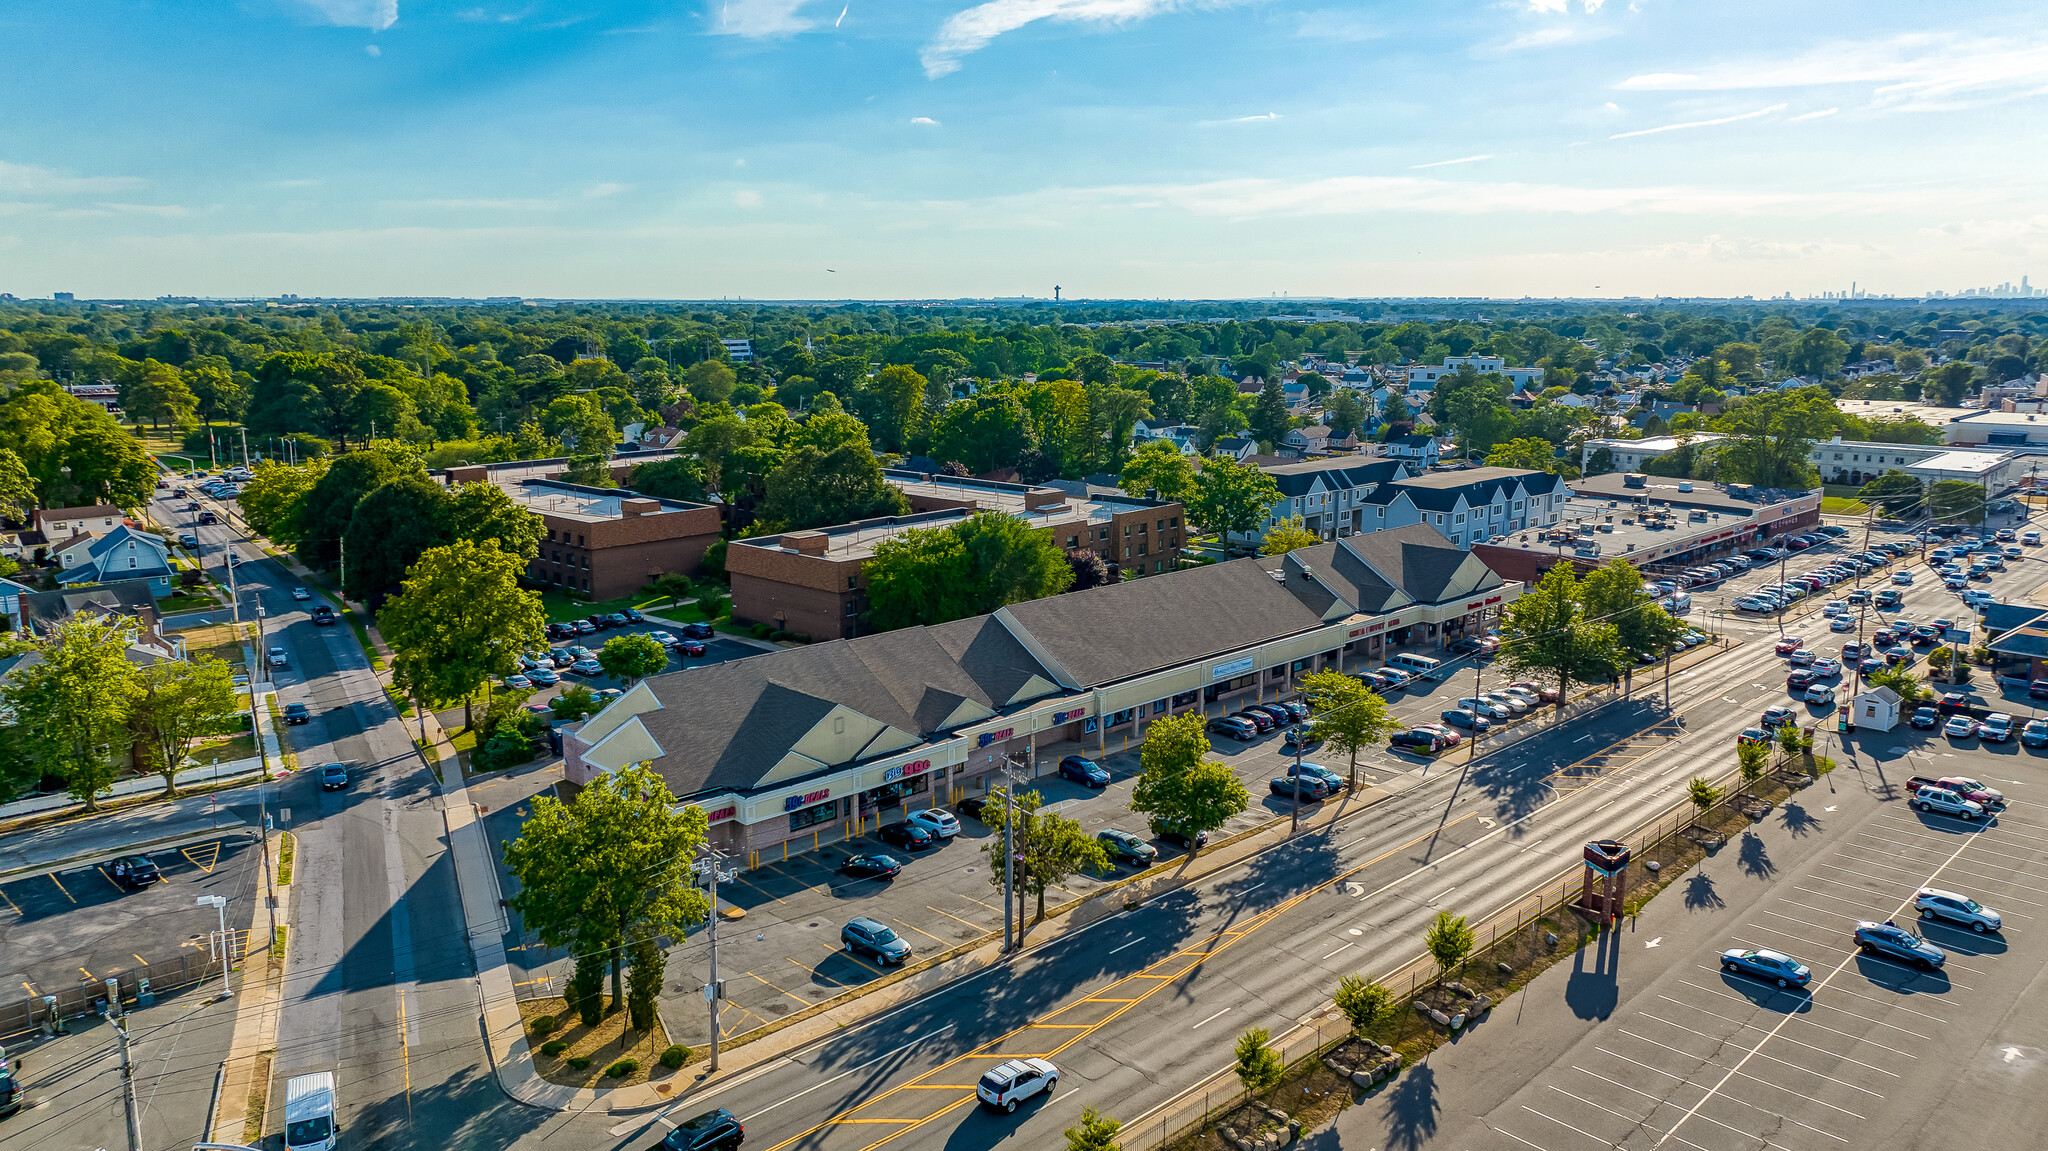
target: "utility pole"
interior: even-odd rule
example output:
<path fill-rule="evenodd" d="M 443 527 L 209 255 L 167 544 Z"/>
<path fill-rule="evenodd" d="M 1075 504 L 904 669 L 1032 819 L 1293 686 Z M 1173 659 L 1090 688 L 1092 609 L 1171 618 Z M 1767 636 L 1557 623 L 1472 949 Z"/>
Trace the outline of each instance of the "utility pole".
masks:
<path fill-rule="evenodd" d="M 245 425 L 240 431 L 240 435 L 241 443 L 244 455 L 244 467 L 250 467 L 251 465 Z"/>
<path fill-rule="evenodd" d="M 692 865 L 693 872 L 708 885 L 710 912 L 708 931 L 709 974 L 704 993 L 709 1010 L 711 1035 L 709 1071 L 715 1072 L 719 1069 L 720 1005 L 724 997 L 722 984 L 717 974 L 718 883 L 735 879 L 738 869 L 722 870 L 719 865 L 728 857 L 707 842 L 700 847 L 700 856 Z"/>
<path fill-rule="evenodd" d="M 1307 737 L 1298 724 L 1295 728 L 1293 776 L 1293 807 L 1291 815 L 1290 836 L 1298 832 L 1301 806 L 1301 763 L 1302 741 Z"/>
<path fill-rule="evenodd" d="M 130 1056 L 130 1037 L 119 1011 L 118 999 L 109 1003 L 108 1019 L 116 1034 L 118 1042 L 127 1138 L 129 1151 L 142 1151 L 138 1104 L 133 1081 L 133 1067 Z"/>
<path fill-rule="evenodd" d="M 1017 906 L 1019 890 L 1016 878 L 1018 855 L 1014 831 L 1017 814 L 1015 795 L 1018 765 L 1013 755 L 1005 754 L 1002 759 L 1002 773 L 1004 777 L 1004 849 L 1005 855 L 1004 878 L 1004 951 L 1006 955 L 1021 948 L 1023 933 Z"/>
<path fill-rule="evenodd" d="M 229 982 L 229 975 L 231 943 L 225 923 L 225 908 L 229 901 L 226 897 L 215 895 L 197 896 L 196 906 L 212 906 L 217 912 L 219 929 L 217 936 L 222 966 L 222 999 L 233 998 L 233 992 Z"/>

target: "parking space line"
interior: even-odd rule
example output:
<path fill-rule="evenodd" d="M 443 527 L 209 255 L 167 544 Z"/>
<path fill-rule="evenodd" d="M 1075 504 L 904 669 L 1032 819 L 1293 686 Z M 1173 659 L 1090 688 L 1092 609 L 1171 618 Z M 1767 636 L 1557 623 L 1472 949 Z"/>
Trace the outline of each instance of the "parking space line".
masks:
<path fill-rule="evenodd" d="M 1553 1084 L 1544 1084 L 1548 1089 L 1578 1102 L 1626 1121 L 1633 1127 L 1638 1127 L 1661 1134 L 1660 1130 L 1648 1123 L 1648 1116 L 1636 1118 L 1565 1090 Z M 1656 1111 L 1653 1106 L 1652 1115 Z"/>
<path fill-rule="evenodd" d="M 1749 921 L 1745 926 L 1770 935 L 1793 939 L 1818 947 L 1825 947 L 1831 950 L 1838 945 L 1839 940 L 1824 942 L 1810 939 L 1797 933 L 1780 928 L 1775 928 Z M 1758 909 L 1759 915 L 1783 919 L 1789 922 L 1805 924 L 1805 921 Z M 1737 941 L 1759 946 L 1773 946 L 1770 944 L 1736 937 Z"/>
<path fill-rule="evenodd" d="M 51 880 L 66 897 L 71 902 L 75 905 L 78 901 L 71 894 L 58 879 L 55 873 L 51 873 L 46 877 Z"/>
<path fill-rule="evenodd" d="M 1805 1047 L 1836 1059 L 1862 1066 L 1894 1078 L 1903 1078 L 1898 1074 L 1836 1052 L 1797 1040 L 1788 1038 L 1787 1041 Z M 1660 994 L 1659 997 L 1681 1008 L 1734 1024 L 1744 1029 L 1761 1030 L 1756 1024 L 1722 1016 L 1698 1007 L 1690 1005 Z M 1858 1038 L 1847 1033 L 1836 1031 L 1836 1033 L 1852 1039 Z M 1823 1027 L 1820 1029 L 1833 1031 L 1833 1029 Z M 1644 1013 L 1649 1018 L 1657 1018 Z M 1884 1050 L 1894 1050 L 1889 1047 Z"/>
<path fill-rule="evenodd" d="M 743 878 L 736 877 L 734 881 L 772 900 L 777 903 L 786 905 L 786 901 L 780 897 L 776 896 L 757 885 Z"/>
<path fill-rule="evenodd" d="M 852 951 L 841 948 L 828 948 L 828 952 L 841 956 L 872 972 L 878 977 L 885 973 L 880 970 L 859 959 Z"/>
<path fill-rule="evenodd" d="M 0 902 L 5 902 L 9 908 L 19 915 L 23 914 L 20 909 L 5 893 L 4 888 L 0 888 Z"/>
<path fill-rule="evenodd" d="M 1792 1151 L 1792 1149 L 1759 1136 L 1705 1116 L 1701 1116 L 1703 1120 L 1725 1129 L 1745 1139 L 1758 1139 L 1766 1147 L 1776 1147 L 1783 1151 Z M 1552 1085 L 1547 1084 L 1552 1090 L 1571 1098 L 1624 1119 L 1628 1119 L 1627 1114 L 1604 1107 L 1600 1104 L 1582 1098 L 1572 1093 Z M 1647 1122 L 1648 1116 L 1641 1120 L 1630 1120 L 1634 1125 L 1653 1132 L 1659 1131 Z M 1764 1112 L 1782 1121 L 1786 1118 L 1769 1112 Z M 1651 1114 L 1655 1114 L 1656 1107 L 1653 1107 Z M 1736 1102 L 1742 1102 L 1739 1100 L 1732 1100 Z"/>
<path fill-rule="evenodd" d="M 1001 914 L 1001 909 L 968 895 L 955 893 L 960 897 L 983 907 L 988 910 Z"/>
<path fill-rule="evenodd" d="M 2039 894 L 2048 894 L 2048 890 L 2031 887 L 2012 880 L 1983 874 L 1972 870 L 1958 868 L 1955 873 L 1986 883 L 2008 885 Z M 1902 868 L 1894 867 L 1850 856 L 1853 861 L 1864 867 L 1909 876 L 1914 873 Z M 1998 870 L 2019 871 L 2019 868 L 2006 868 L 1996 864 L 1981 862 L 1976 866 L 1993 868 Z M 1890 853 L 1873 852 L 1888 858 L 1901 859 L 1909 858 Z"/>
<path fill-rule="evenodd" d="M 1819 907 L 1804 903 L 1781 896 L 1777 902 L 1797 907 L 1822 915 L 1837 917 L 1856 921 L 1860 921 L 1871 917 L 1865 915 L 1851 915 L 1836 909 Z"/>
<path fill-rule="evenodd" d="M 979 931 L 986 931 L 990 929 L 933 906 L 927 905 L 928 910 L 944 915 Z"/>
<path fill-rule="evenodd" d="M 95 865 L 94 870 L 99 873 L 106 881 L 118 894 L 124 890 L 119 884 L 115 882 L 102 866 Z"/>
<path fill-rule="evenodd" d="M 1533 1148 L 1537 1151 L 1548 1151 L 1548 1149 L 1494 1125 L 1487 1123 L 1488 1128 L 1498 1134 L 1504 1135 L 1527 1147 Z M 1480 1122 L 1485 1123 L 1483 1116 Z"/>
<path fill-rule="evenodd" d="M 1614 1140 L 1604 1140 L 1580 1128 L 1530 1107 L 1522 1104 L 1522 1109 L 1558 1125 L 1584 1136 L 1600 1147 L 1614 1147 Z M 1656 1128 L 1645 1126 L 1649 1130 L 1656 1132 L 1662 1136 L 1663 1132 Z"/>
<path fill-rule="evenodd" d="M 806 1000 L 790 991 L 759 976 L 751 971 L 748 971 L 744 974 L 756 979 L 759 983 L 791 998 L 808 1007 L 811 1001 Z"/>
<path fill-rule="evenodd" d="M 1818 882 L 1844 888 L 1849 890 L 1877 894 L 1882 894 L 1882 892 L 1874 891 L 1864 884 L 1850 883 L 1815 875 L 1805 877 L 1808 882 Z M 1854 874 L 1845 871 L 1844 874 Z"/>
<path fill-rule="evenodd" d="M 814 967 L 807 967 L 795 958 L 785 956 L 786 960 L 818 978 L 842 987 L 855 986 L 855 984 L 850 984 L 833 977 L 825 975 Z"/>
<path fill-rule="evenodd" d="M 1749 1109 L 1771 1117 L 1781 1122 L 1789 1122 L 1844 1143 L 1850 1142 L 1844 1138 L 1823 1130 L 1733 1096 L 1728 1096 L 1729 1100 Z M 1654 1101 L 1661 1106 L 1669 1101 L 1618 1081 L 1610 1079 L 1588 1069 L 1574 1064 L 1573 1069 Z M 1689 1086 L 1698 1086 L 1687 1079 L 1675 1077 L 1680 1082 Z M 1751 1138 L 1758 1137 L 1741 1131 L 1735 1131 L 1739 1135 Z M 1719 1125 L 1732 1130 L 1736 1129 L 1714 1121 Z M 1648 1068 L 1654 1071 L 1658 1069 Z"/>
<path fill-rule="evenodd" d="M 953 945 L 951 941 L 943 939 L 910 924 L 904 924 L 912 930 L 915 930 L 943 946 L 949 947 Z"/>
<path fill-rule="evenodd" d="M 1808 999 L 1813 1006 L 1823 1008 L 1850 1016 L 1878 1026 L 1886 1026 L 1912 1037 L 1932 1042 L 1932 1038 L 1909 1031 L 1870 1017 L 1864 1016 L 1830 1004 L 1821 1003 Z M 1745 998 L 1681 979 L 1679 981 L 1682 985 L 1737 1002 L 1751 1002 Z M 1875 1045 L 1884 1046 L 1866 1038 L 1863 1042 L 1871 1042 Z M 1907 1054 L 1901 1050 L 1900 1054 Z M 1885 1050 L 1894 1050 L 1889 1047 Z"/>
<path fill-rule="evenodd" d="M 1844 896 L 1795 885 L 1792 890 L 1817 898 L 1832 900 L 1865 910 L 1882 911 L 1883 904 L 1860 901 Z M 1780 898 L 1785 902 L 1794 902 L 1788 899 Z M 1876 891 L 1867 893 L 1876 896 Z"/>
<path fill-rule="evenodd" d="M 1852 1117 L 1862 1121 L 1865 1116 L 1770 1081 L 1745 1074 L 1741 1078 L 1772 1088 Z M 1696 1086 L 1690 1079 L 1628 1057 L 1596 1045 L 1595 1049 L 1610 1056 L 1680 1083 Z M 1719 1067 L 1710 1061 L 1683 1051 L 1660 1044 L 1637 1035 L 1645 1042 L 1682 1056 L 1701 1062 L 1703 1066 Z M 1757 1110 L 1768 1110 L 1757 1106 Z"/>
<path fill-rule="evenodd" d="M 1760 1058 L 1798 1071 L 1802 1071 L 1817 1077 L 1880 1099 L 1887 1098 L 1883 1094 L 1858 1085 L 1773 1056 L 1759 1054 Z M 1674 1024 L 1667 1024 L 1687 1033 L 1706 1039 L 1717 1049 L 1728 1043 L 1729 1039 L 1716 1036 Z M 1717 1069 L 1729 1070 L 1707 1060 L 1705 1060 Z M 1656 1022 L 1666 1022 L 1660 1019 Z"/>

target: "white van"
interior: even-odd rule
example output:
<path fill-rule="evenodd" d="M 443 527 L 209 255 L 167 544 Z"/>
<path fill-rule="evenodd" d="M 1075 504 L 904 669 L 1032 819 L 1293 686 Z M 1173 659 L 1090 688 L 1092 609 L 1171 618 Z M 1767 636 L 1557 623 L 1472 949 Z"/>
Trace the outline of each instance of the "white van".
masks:
<path fill-rule="evenodd" d="M 1440 679 L 1440 671 L 1443 665 L 1441 661 L 1433 658 L 1407 653 L 1399 653 L 1386 658 L 1386 665 L 1425 679 Z"/>
<path fill-rule="evenodd" d="M 293 1077 L 286 1085 L 284 1151 L 332 1151 L 336 1147 L 335 1102 L 334 1076 L 330 1071 Z"/>

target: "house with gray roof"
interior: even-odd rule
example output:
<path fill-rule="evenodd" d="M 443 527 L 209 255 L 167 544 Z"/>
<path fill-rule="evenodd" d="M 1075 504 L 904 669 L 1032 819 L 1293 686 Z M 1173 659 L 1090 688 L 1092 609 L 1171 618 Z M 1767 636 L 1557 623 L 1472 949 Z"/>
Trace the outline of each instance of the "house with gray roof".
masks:
<path fill-rule="evenodd" d="M 58 576 L 58 582 L 66 586 L 146 579 L 157 596 L 169 595 L 172 590 L 174 573 L 168 558 L 168 545 L 160 537 L 123 523 L 104 535 L 65 552 L 66 566 Z"/>
<path fill-rule="evenodd" d="M 1373 522 L 1387 527 L 1419 522 L 1435 528 L 1460 547 L 1529 528 L 1556 523 L 1571 492 L 1556 474 L 1522 469 L 1480 467 L 1418 476 L 1389 484 L 1368 500 L 1374 511 Z"/>

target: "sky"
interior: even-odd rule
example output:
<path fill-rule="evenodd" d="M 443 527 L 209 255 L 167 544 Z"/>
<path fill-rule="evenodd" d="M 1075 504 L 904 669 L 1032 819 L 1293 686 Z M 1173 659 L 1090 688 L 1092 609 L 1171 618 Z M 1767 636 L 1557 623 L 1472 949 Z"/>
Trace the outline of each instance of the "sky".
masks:
<path fill-rule="evenodd" d="M 35 0 L 0 7 L 0 293 L 91 297 L 377 295 L 840 299 L 1062 296 L 1069 298 L 1769 295 L 1844 290 L 1907 294 L 2047 277 L 2048 4 L 1819 0 L 984 0 Z"/>

